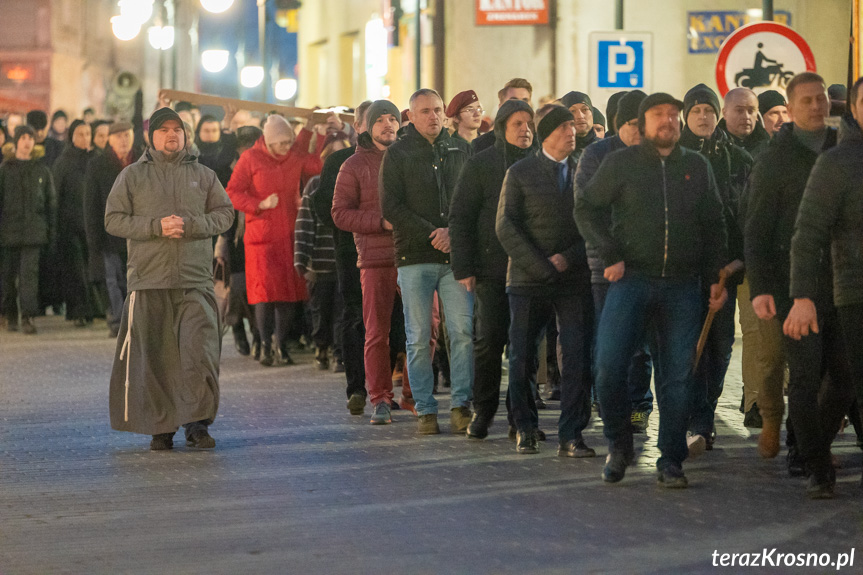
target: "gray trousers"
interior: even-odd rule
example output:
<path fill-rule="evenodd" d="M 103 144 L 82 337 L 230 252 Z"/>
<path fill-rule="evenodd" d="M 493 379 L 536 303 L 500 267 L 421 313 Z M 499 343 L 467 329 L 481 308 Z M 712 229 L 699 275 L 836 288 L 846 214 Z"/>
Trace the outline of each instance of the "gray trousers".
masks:
<path fill-rule="evenodd" d="M 2 252 L 2 276 L 3 296 L 2 307 L 3 313 L 11 323 L 17 324 L 19 313 L 24 317 L 32 317 L 39 314 L 39 265 L 41 248 L 37 245 L 26 247 L 3 247 Z"/>

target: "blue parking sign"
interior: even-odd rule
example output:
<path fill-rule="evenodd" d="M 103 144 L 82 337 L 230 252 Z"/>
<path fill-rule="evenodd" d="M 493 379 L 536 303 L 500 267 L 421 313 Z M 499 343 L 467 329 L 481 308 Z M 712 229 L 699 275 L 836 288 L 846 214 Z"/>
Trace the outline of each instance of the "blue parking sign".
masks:
<path fill-rule="evenodd" d="M 604 40 L 598 42 L 597 68 L 597 84 L 599 88 L 609 88 L 632 89 L 645 87 L 645 75 L 644 71 L 645 51 L 644 42 L 638 41 L 615 40 L 615 41 Z"/>

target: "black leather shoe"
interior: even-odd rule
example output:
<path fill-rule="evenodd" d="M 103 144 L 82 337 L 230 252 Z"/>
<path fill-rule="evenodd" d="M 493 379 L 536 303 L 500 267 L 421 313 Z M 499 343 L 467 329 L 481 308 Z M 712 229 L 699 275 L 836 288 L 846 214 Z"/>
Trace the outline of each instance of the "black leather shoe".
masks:
<path fill-rule="evenodd" d="M 516 445 L 516 452 L 520 454 L 536 454 L 539 452 L 538 445 L 538 435 L 535 429 L 531 430 L 525 431 L 517 430 Z"/>
<path fill-rule="evenodd" d="M 558 456 L 576 458 L 590 458 L 596 456 L 595 450 L 587 446 L 583 439 L 576 439 L 574 440 L 570 440 L 559 446 L 558 452 Z"/>
<path fill-rule="evenodd" d="M 475 412 L 472 417 L 470 422 L 468 425 L 466 433 L 467 437 L 473 439 L 485 439 L 488 435 L 488 430 L 491 423 L 489 419 Z"/>
<path fill-rule="evenodd" d="M 802 477 L 806 475 L 805 464 L 796 447 L 789 447 L 788 453 L 786 457 L 787 468 L 790 477 Z"/>
<path fill-rule="evenodd" d="M 633 458 L 633 454 L 629 454 L 619 451 L 611 451 L 607 456 L 605 465 L 602 472 L 602 478 L 605 482 L 614 483 L 621 481 L 625 475 L 626 468 L 631 462 Z"/>
<path fill-rule="evenodd" d="M 517 427 L 510 425 L 508 432 L 508 439 L 511 441 L 515 441 L 517 438 Z M 537 437 L 538 441 L 546 441 L 546 435 L 543 430 L 536 428 Z"/>
<path fill-rule="evenodd" d="M 266 367 L 270 367 L 274 365 L 275 359 L 273 349 L 270 347 L 264 347 L 261 352 L 260 360 L 260 364 Z"/>
<path fill-rule="evenodd" d="M 547 409 L 547 406 L 544 400 L 538 395 L 535 399 L 535 404 L 537 409 L 539 410 L 543 410 Z"/>
<path fill-rule="evenodd" d="M 251 350 L 248 341 L 245 337 L 245 334 L 241 337 L 235 336 L 235 348 L 240 355 L 245 356 L 250 356 Z"/>

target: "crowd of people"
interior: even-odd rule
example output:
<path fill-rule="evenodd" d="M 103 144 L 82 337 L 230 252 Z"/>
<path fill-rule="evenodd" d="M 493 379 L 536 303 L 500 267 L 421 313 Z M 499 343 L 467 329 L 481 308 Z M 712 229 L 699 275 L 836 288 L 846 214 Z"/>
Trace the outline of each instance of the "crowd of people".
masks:
<path fill-rule="evenodd" d="M 111 417 L 114 428 L 152 435 L 151 449 L 171 449 L 175 430 L 184 425 L 189 447 L 215 447 L 207 431 L 218 410 L 219 323 L 229 324 L 237 350 L 267 367 L 293 364 L 290 347 L 300 335 L 314 349 L 317 368 L 345 373 L 348 411 L 360 417 L 371 403 L 371 425 L 390 424 L 394 409 L 416 414 L 419 435 L 439 434 L 437 387 L 450 388 L 449 432 L 485 439 L 499 408 L 504 365 L 509 370 L 505 406 L 510 437 L 518 454 L 536 454 L 545 438 L 537 416 L 547 400 L 559 400 L 558 456 L 596 457 L 583 434 L 595 410 L 609 444 L 602 479 L 618 483 L 637 456 L 633 435 L 647 432 L 654 403 L 659 407 L 657 480 L 665 488 L 688 486 L 682 463 L 712 449 L 718 439 L 714 417 L 731 358 L 738 316 L 742 333 L 744 424 L 761 430 L 757 449 L 764 459 L 779 455 L 787 385 L 787 464 L 789 475 L 806 477 L 809 498 L 833 497 L 837 465 L 830 446 L 848 417 L 863 449 L 863 257 L 859 248 L 863 224 L 863 78 L 846 93 L 808 71 L 791 79 L 784 93 L 734 88 L 722 98 L 702 83 L 682 97 L 636 90 L 614 94 L 603 115 L 585 92 L 571 91 L 534 109 L 532 84 L 518 77 L 500 88 L 495 118 L 488 118 L 475 90 L 458 93 L 447 102 L 431 88 L 414 92 L 405 111 L 386 99 L 358 104 L 350 124 L 335 113 L 305 122 L 272 114 L 263 119 L 227 107 L 222 119 L 162 99 L 147 122 L 138 111 L 132 122 L 77 119 L 66 128 L 66 114 L 35 112 L 5 121 L 13 128 L 0 165 L 0 248 L 3 256 L 2 311 L 8 329 L 35 333 L 34 317 L 65 307 L 66 318 L 80 327 L 103 315 L 118 343 L 111 383 Z M 212 286 L 214 261 L 232 290 L 226 311 L 215 305 Z"/>

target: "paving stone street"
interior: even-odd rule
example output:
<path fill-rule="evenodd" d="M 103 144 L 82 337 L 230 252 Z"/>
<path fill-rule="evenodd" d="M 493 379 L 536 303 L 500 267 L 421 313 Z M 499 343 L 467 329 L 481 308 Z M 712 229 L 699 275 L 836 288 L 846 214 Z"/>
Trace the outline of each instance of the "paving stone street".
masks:
<path fill-rule="evenodd" d="M 103 321 L 81 330 L 55 316 L 37 319 L 38 336 L 0 332 L 0 574 L 269 574 L 704 573 L 836 573 L 836 567 L 714 567 L 714 554 L 776 551 L 780 553 L 855 553 L 855 563 L 842 572 L 863 573 L 863 491 L 860 487 L 861 455 L 850 427 L 838 438 L 833 451 L 841 460 L 835 500 L 809 501 L 804 494 L 805 479 L 788 478 L 783 456 L 764 462 L 756 452 L 757 437 L 742 425 L 739 338 L 718 411 L 716 449 L 685 465 L 691 488 L 670 492 L 655 486 L 657 411 L 651 417 L 649 433 L 637 440 L 643 450 L 637 464 L 618 485 L 603 484 L 600 474 L 607 450 L 598 418 L 593 419 L 585 440 L 599 452 L 595 459 L 577 460 L 556 457 L 557 401 L 540 413 L 542 428 L 550 433 L 538 456 L 517 455 L 507 436 L 506 419 L 499 414 L 488 440 L 476 441 L 449 434 L 448 399 L 440 394 L 443 436 L 417 437 L 415 417 L 396 410 L 393 425 L 372 427 L 366 417 L 351 416 L 345 408 L 344 375 L 315 370 L 312 353 L 296 352 L 297 366 L 266 369 L 235 351 L 229 334 L 223 344 L 220 415 L 210 430 L 217 442 L 215 450 L 193 451 L 178 440 L 172 452 L 149 452 L 149 437 L 111 431 L 108 419 L 108 380 L 114 347 Z"/>

